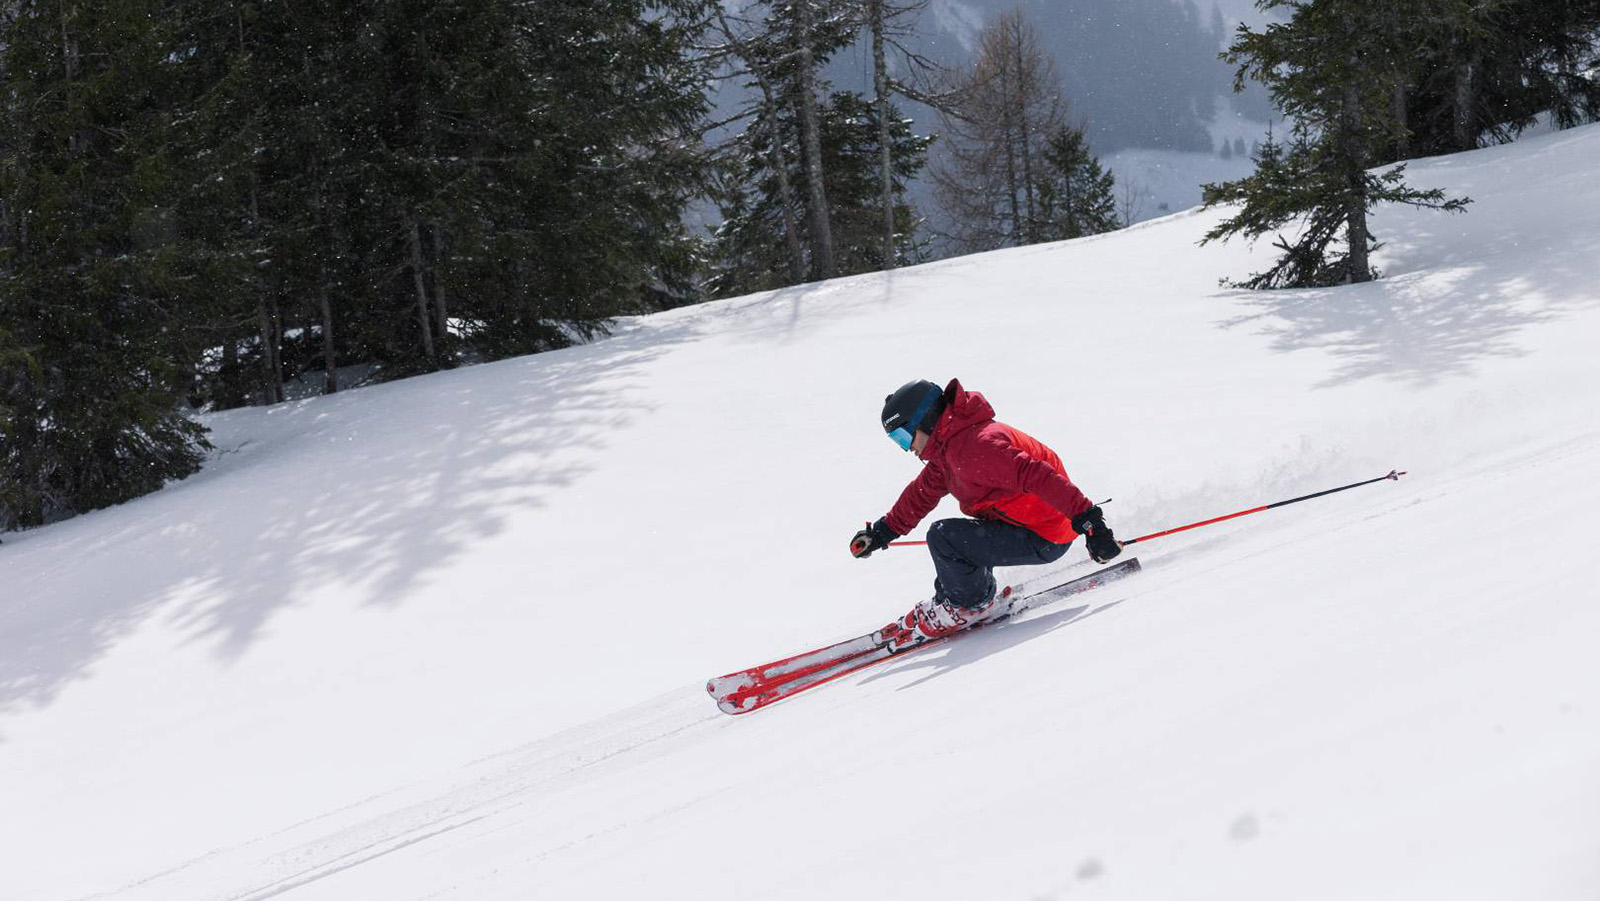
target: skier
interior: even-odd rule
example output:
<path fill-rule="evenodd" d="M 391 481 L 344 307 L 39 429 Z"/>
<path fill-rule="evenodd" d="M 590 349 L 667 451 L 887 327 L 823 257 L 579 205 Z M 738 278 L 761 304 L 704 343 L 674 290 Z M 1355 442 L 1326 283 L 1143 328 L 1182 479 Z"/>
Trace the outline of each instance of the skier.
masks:
<path fill-rule="evenodd" d="M 883 430 L 903 449 L 916 455 L 925 463 L 922 472 L 903 491 L 889 513 L 855 534 L 849 548 L 854 556 L 863 559 L 914 529 L 947 493 L 955 496 L 967 518 L 943 519 L 928 530 L 928 545 L 935 567 L 934 593 L 883 632 L 890 645 L 907 646 L 953 633 L 1002 613 L 992 567 L 1051 563 L 1063 557 L 1076 535 L 1084 535 L 1090 558 L 1104 564 L 1122 552 L 1101 511 L 1069 480 L 1057 455 L 1043 443 L 995 419 L 994 410 L 981 394 L 966 391 L 956 379 L 942 389 L 930 381 L 910 381 L 885 399 L 882 417 Z"/>

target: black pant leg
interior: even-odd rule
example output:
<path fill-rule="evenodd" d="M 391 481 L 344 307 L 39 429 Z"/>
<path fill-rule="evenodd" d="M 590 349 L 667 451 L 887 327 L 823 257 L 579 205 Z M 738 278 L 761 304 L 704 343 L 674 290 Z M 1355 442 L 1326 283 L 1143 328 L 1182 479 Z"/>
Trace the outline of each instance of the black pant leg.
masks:
<path fill-rule="evenodd" d="M 987 602 L 995 593 L 997 586 L 991 570 L 996 566 L 1032 565 L 1053 562 L 1064 555 L 1070 544 L 1054 544 L 1026 528 L 995 520 L 947 519 L 936 522 L 929 528 L 928 545 L 936 568 L 935 597 L 958 606 L 975 607 Z"/>

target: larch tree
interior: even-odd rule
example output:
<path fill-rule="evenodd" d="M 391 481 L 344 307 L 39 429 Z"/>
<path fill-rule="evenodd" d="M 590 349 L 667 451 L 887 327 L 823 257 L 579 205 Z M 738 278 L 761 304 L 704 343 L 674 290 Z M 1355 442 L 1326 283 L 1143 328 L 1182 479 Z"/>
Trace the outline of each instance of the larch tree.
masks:
<path fill-rule="evenodd" d="M 940 116 L 945 139 L 932 167 L 935 194 L 950 220 L 951 236 L 959 252 L 973 252 L 1037 242 L 1042 233 L 1039 215 L 1043 145 L 1064 126 L 1066 110 L 1054 61 L 1042 51 L 1036 35 L 1019 8 L 1002 16 L 982 33 L 973 67 L 956 76 L 949 92 L 954 101 Z"/>

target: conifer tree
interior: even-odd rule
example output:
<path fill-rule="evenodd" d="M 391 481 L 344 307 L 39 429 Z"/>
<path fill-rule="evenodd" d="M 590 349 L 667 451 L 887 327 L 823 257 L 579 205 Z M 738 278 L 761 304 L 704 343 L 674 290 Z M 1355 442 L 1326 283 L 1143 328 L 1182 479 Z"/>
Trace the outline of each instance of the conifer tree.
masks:
<path fill-rule="evenodd" d="M 1404 78 L 1396 88 L 1397 115 L 1402 116 L 1409 130 L 1404 150 L 1430 154 L 1474 149 L 1485 140 L 1508 140 L 1535 122 L 1544 113 L 1563 128 L 1600 118 L 1600 84 L 1586 73 L 1600 58 L 1600 0 L 1439 0 L 1414 2 L 1399 9 L 1395 24 L 1405 31 L 1414 47 Z"/>
<path fill-rule="evenodd" d="M 769 144 L 775 136 L 788 147 L 798 142 L 800 127 L 790 110 L 781 108 L 776 128 L 758 116 L 738 140 L 722 211 L 724 219 L 713 241 L 712 278 L 709 289 L 713 296 L 732 296 L 794 284 L 784 260 L 784 229 L 801 216 L 810 172 L 795 154 L 773 155 Z M 840 276 L 891 268 L 883 260 L 878 106 L 855 92 L 833 92 L 818 108 L 825 187 Z M 895 264 L 909 261 L 916 252 L 917 217 L 905 194 L 908 184 L 924 166 L 930 139 L 912 134 L 909 122 L 890 106 L 895 210 Z M 776 155 L 791 162 L 786 176 L 771 165 Z M 784 181 L 794 186 L 785 205 Z"/>
<path fill-rule="evenodd" d="M 0 412 L 6 480 L 0 487 L 0 525 L 34 523 L 132 497 L 192 471 L 205 447 L 201 430 L 181 412 L 185 401 L 221 406 L 282 401 L 288 380 L 316 371 L 324 391 L 337 389 L 340 365 L 359 362 L 382 378 L 563 345 L 623 314 L 663 308 L 694 297 L 699 245 L 683 223 L 687 205 L 707 188 L 709 167 L 698 138 L 707 112 L 706 63 L 692 52 L 714 6 L 709 0 L 360 0 L 267 4 L 254 0 L 100 0 L 48 5 L 22 0 L 0 27 Z"/>
<path fill-rule="evenodd" d="M 795 153 L 801 163 L 806 238 L 811 278 L 828 279 L 839 273 L 823 156 L 820 70 L 830 56 L 846 43 L 854 27 L 853 10 L 822 0 L 760 0 L 768 12 L 756 42 L 765 58 L 748 60 L 750 66 L 766 66 L 785 103 L 792 105 L 799 138 Z"/>
<path fill-rule="evenodd" d="M 1242 233 L 1252 239 L 1295 223 L 1297 236 L 1276 240 L 1283 254 L 1272 268 L 1243 282 L 1249 287 L 1298 287 L 1368 281 L 1374 277 L 1368 255 L 1376 243 L 1368 224 L 1368 210 L 1380 203 L 1400 203 L 1450 211 L 1463 210 L 1467 199 L 1447 199 L 1442 190 L 1416 190 L 1403 183 L 1403 165 L 1381 172 L 1370 171 L 1404 127 L 1393 115 L 1392 94 L 1395 73 L 1407 50 L 1393 29 L 1391 5 L 1375 0 L 1260 0 L 1263 11 L 1283 10 L 1291 14 L 1287 22 L 1272 22 L 1258 32 L 1242 26 L 1224 58 L 1237 66 L 1236 88 L 1248 77 L 1266 84 L 1279 108 L 1294 121 L 1291 142 L 1284 148 L 1269 140 L 1255 174 L 1231 183 L 1205 186 L 1205 204 L 1237 203 L 1240 209 L 1206 234 L 1203 243 Z M 1332 248 L 1342 235 L 1343 251 Z"/>
<path fill-rule="evenodd" d="M 1058 241 L 1113 231 L 1123 226 L 1117 214 L 1114 177 L 1089 150 L 1085 136 L 1081 130 L 1063 124 L 1046 142 L 1042 151 L 1043 171 L 1039 186 L 1038 241 Z"/>
<path fill-rule="evenodd" d="M 0 491 L 0 525 L 35 525 L 74 512 L 118 503 L 194 471 L 206 446 L 201 430 L 181 409 L 189 370 L 173 337 L 181 327 L 183 287 L 167 241 L 175 228 L 167 198 L 174 187 L 175 166 L 148 138 L 157 132 L 173 87 L 160 4 L 147 0 L 61 4 L 14 3 L 0 28 L 5 60 L 0 79 L 0 196 L 5 198 L 0 262 L 0 329 L 10 334 L 0 351 L 5 485 Z"/>

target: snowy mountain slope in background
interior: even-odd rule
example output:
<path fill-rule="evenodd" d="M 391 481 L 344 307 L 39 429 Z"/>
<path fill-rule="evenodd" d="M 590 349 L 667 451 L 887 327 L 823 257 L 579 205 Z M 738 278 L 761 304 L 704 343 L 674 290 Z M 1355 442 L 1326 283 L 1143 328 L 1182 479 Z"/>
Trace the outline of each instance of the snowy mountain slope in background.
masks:
<path fill-rule="evenodd" d="M 1600 128 L 1413 164 L 1411 179 L 1475 197 L 1464 217 L 1391 209 L 1377 216 L 1383 282 L 1331 290 L 1248 294 L 1215 287 L 1265 264 L 1265 249 L 1194 246 L 1218 213 L 1188 212 L 1100 238 L 979 256 L 690 308 L 628 322 L 610 341 L 211 420 L 219 452 L 203 473 L 144 500 L 11 537 L 0 550 L 0 846 L 8 849 L 0 896 L 23 899 L 684 897 L 735 898 L 869 897 L 1592 898 L 1600 882 L 1600 619 L 1590 558 L 1600 507 Z M 988 396 L 1005 418 L 1051 443 L 1125 536 L 1403 468 L 1407 478 L 1139 547 L 1147 571 L 1135 579 L 742 719 L 720 716 L 699 689 L 706 677 L 875 627 L 927 593 L 931 567 L 915 549 L 852 561 L 843 546 L 860 521 L 881 514 L 916 469 L 876 428 L 879 398 L 906 379 L 957 377 Z"/>

